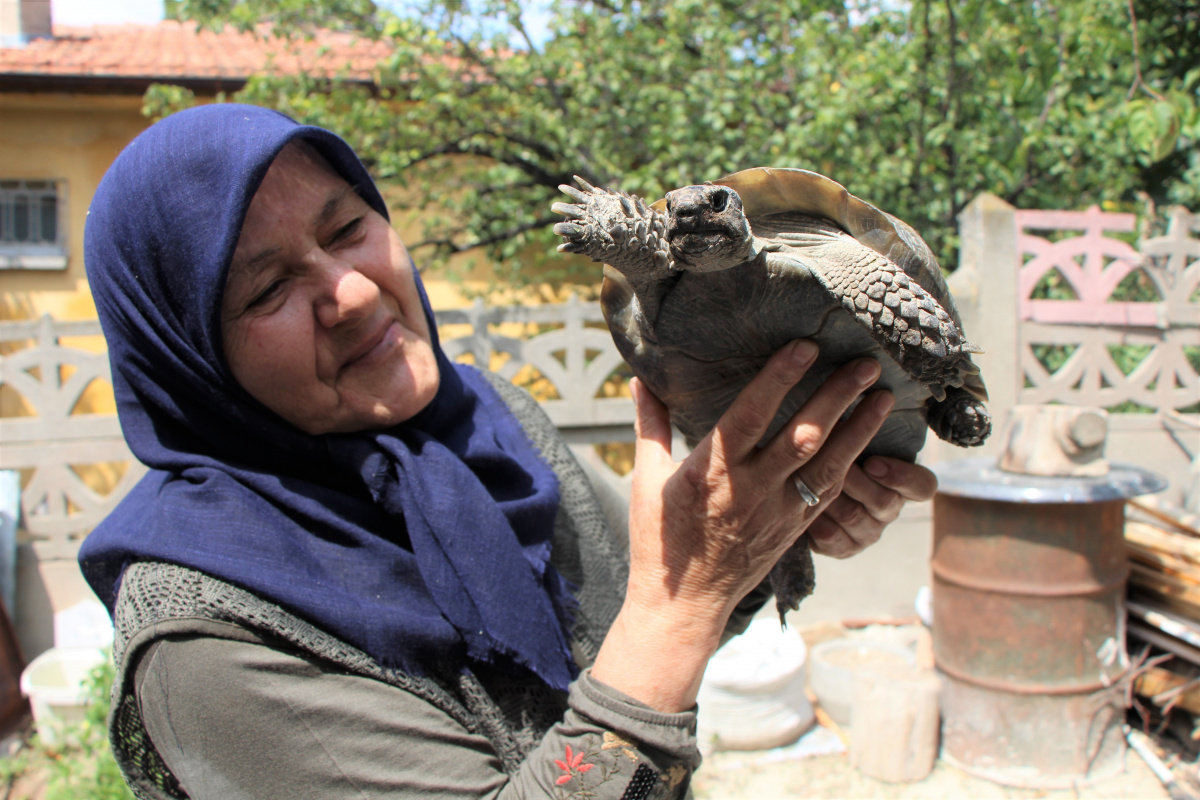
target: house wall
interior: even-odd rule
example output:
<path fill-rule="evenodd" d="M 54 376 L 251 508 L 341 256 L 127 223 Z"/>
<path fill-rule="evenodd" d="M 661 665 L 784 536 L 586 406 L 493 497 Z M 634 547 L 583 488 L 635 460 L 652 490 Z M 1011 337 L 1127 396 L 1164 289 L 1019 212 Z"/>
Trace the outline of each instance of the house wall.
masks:
<path fill-rule="evenodd" d="M 88 206 L 102 176 L 122 148 L 149 124 L 140 112 L 141 97 L 58 94 L 0 94 L 0 177 L 12 179 L 53 179 L 65 182 L 65 211 L 68 258 L 66 270 L 0 270 L 0 320 L 30 319 L 47 313 L 60 320 L 96 318 L 96 311 L 87 287 L 83 263 L 83 230 Z"/>
<path fill-rule="evenodd" d="M 58 321 L 94 319 L 97 313 L 88 288 L 83 261 L 83 230 L 88 206 L 103 175 L 121 150 L 151 123 L 141 114 L 141 96 L 0 93 L 0 179 L 52 179 L 66 182 L 68 266 L 65 270 L 0 269 L 0 321 L 32 319 L 48 314 Z M 469 297 L 486 290 L 492 283 L 488 260 L 475 253 L 457 255 L 452 263 L 459 275 L 470 264 L 469 279 L 459 284 L 437 273 L 424 275 L 426 289 L 435 308 L 457 308 L 469 305 Z M 410 214 L 393 214 L 393 220 L 405 241 L 420 239 L 420 221 Z M 567 292 L 533 292 L 518 297 L 489 296 L 490 302 L 535 302 L 539 296 L 565 299 Z"/>

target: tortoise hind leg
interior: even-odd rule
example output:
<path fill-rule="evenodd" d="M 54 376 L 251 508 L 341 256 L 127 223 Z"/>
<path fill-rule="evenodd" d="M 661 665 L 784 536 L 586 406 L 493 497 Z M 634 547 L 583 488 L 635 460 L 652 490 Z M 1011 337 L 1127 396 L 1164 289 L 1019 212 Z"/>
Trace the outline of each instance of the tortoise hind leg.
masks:
<path fill-rule="evenodd" d="M 946 387 L 946 398 L 939 401 L 932 397 L 927 401 L 926 416 L 929 427 L 942 439 L 960 447 L 972 447 L 981 445 L 990 433 L 992 426 L 991 419 L 984 403 L 962 388 Z"/>
<path fill-rule="evenodd" d="M 786 611 L 798 609 L 800 602 L 812 593 L 815 587 L 815 572 L 809 538 L 803 534 L 784 554 L 769 573 L 769 578 L 775 597 L 781 624 L 786 628 Z"/>

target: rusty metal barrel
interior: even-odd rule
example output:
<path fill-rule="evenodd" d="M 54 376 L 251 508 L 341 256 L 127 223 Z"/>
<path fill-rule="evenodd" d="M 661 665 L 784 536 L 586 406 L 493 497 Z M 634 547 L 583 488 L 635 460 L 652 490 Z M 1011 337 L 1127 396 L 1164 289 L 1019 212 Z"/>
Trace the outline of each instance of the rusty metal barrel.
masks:
<path fill-rule="evenodd" d="M 933 642 L 937 668 L 942 675 L 943 759 L 969 773 L 1003 784 L 1033 788 L 1067 787 L 1117 774 L 1123 767 L 1124 680 L 1130 666 L 1125 645 L 1125 583 L 1129 570 L 1123 539 L 1124 499 L 1166 487 L 1160 478 L 1137 467 L 1114 464 L 1103 477 L 1059 477 L 1009 473 L 999 470 L 994 459 L 982 458 L 938 464 L 939 491 L 934 500 L 933 601 Z"/>

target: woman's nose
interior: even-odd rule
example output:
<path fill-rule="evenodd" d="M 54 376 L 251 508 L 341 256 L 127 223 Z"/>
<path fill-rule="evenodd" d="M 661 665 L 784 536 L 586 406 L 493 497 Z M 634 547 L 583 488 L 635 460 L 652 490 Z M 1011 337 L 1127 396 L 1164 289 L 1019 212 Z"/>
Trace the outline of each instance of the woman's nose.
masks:
<path fill-rule="evenodd" d="M 380 298 L 380 289 L 368 276 L 346 264 L 326 264 L 322 271 L 322 286 L 318 298 L 316 311 L 319 321 L 323 326 L 331 328 L 348 321 L 354 321 L 369 315 L 374 309 Z"/>

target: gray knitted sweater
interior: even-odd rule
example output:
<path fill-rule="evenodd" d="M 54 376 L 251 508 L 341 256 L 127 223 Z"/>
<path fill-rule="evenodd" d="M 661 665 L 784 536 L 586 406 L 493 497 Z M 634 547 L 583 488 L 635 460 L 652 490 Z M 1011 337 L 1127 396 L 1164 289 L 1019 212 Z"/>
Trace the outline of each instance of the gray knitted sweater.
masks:
<path fill-rule="evenodd" d="M 203 782 L 187 778 L 223 757 L 223 753 L 191 769 L 205 742 L 187 740 L 196 726 L 182 721 L 188 703 L 205 705 L 203 697 L 187 700 L 196 681 L 182 675 L 222 674 L 233 694 L 255 675 L 237 672 L 224 663 L 186 664 L 192 671 L 151 666 L 170 661 L 145 655 L 174 646 L 176 654 L 218 652 L 186 643 L 229 640 L 235 648 L 266 648 L 275 656 L 353 681 L 386 702 L 386 692 L 405 703 L 418 703 L 442 723 L 462 729 L 467 741 L 486 742 L 497 768 L 496 797 L 541 796 L 635 799 L 683 796 L 698 761 L 694 713 L 660 714 L 591 679 L 586 670 L 565 696 L 532 677 L 518 678 L 482 667 L 442 669 L 419 677 L 383 667 L 364 653 L 254 594 L 189 569 L 165 563 L 143 562 L 130 565 L 124 574 L 115 613 L 117 671 L 110 728 L 114 754 L 127 780 L 139 798 L 232 797 L 234 790 L 202 791 Z M 581 667 L 592 662 L 623 600 L 628 568 L 626 533 L 611 526 L 587 476 L 536 401 L 501 378 L 488 376 L 560 481 L 561 502 L 554 533 L 553 565 L 576 586 L 579 609 L 572 631 L 572 648 Z M 336 772 L 351 779 L 344 797 L 462 796 L 451 792 L 414 791 L 406 781 L 356 781 L 340 763 Z M 287 773 L 261 772 L 262 780 L 276 785 L 245 790 L 244 797 L 315 797 L 331 790 L 311 788 L 312 780 L 288 786 Z M 334 724 L 315 732 L 324 754 L 357 744 Z M 292 726 L 254 720 L 272 738 L 278 733 L 277 753 L 300 748 Z M 766 596 L 760 593 L 744 602 L 730 628 L 741 630 Z M 236 718 L 217 722 L 231 728 L 221 740 L 236 742 L 243 721 Z M 312 683 L 327 694 L 333 683 Z M 373 793 L 379 785 L 399 788 Z M 148 667 L 162 673 L 148 679 Z M 285 691 L 303 685 L 292 681 Z"/>

